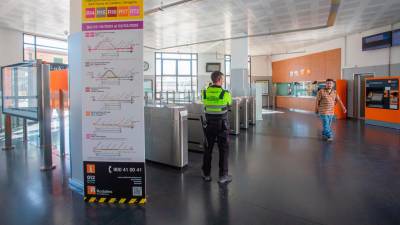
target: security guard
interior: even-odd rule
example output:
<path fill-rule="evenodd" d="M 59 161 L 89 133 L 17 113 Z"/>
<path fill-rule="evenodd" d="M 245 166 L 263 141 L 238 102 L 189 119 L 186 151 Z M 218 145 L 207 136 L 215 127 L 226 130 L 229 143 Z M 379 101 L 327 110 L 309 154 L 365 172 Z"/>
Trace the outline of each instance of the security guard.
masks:
<path fill-rule="evenodd" d="M 211 79 L 213 84 L 206 89 L 202 91 L 202 97 L 205 109 L 205 112 L 207 123 L 205 130 L 207 142 L 205 149 L 203 161 L 203 177 L 205 181 L 211 181 L 211 168 L 212 152 L 215 141 L 217 141 L 219 152 L 219 184 L 228 183 L 232 181 L 232 176 L 228 174 L 228 163 L 229 147 L 228 142 L 229 128 L 227 111 L 228 113 L 228 108 L 232 103 L 231 94 L 222 88 L 223 80 L 223 73 L 216 71 L 211 74 Z"/>

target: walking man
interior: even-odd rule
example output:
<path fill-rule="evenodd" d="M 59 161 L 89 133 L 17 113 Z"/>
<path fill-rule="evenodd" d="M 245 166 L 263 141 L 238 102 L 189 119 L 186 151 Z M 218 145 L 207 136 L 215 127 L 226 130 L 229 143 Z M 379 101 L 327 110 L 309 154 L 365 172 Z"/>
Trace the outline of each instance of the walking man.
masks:
<path fill-rule="evenodd" d="M 323 127 L 322 135 L 323 139 L 329 141 L 333 141 L 333 134 L 331 126 L 334 116 L 334 109 L 337 102 L 339 103 L 344 113 L 348 113 L 343 103 L 338 95 L 334 89 L 334 84 L 335 86 L 334 80 L 330 79 L 326 79 L 326 87 L 318 92 L 316 100 L 316 106 L 315 111 L 320 116 L 322 123 L 322 129 Z"/>
<path fill-rule="evenodd" d="M 219 152 L 219 183 L 224 184 L 232 181 L 232 176 L 228 174 L 228 162 L 229 148 L 228 141 L 229 129 L 227 113 L 228 113 L 228 108 L 232 102 L 231 94 L 222 88 L 224 75 L 220 71 L 216 71 L 211 74 L 212 85 L 202 92 L 202 97 L 205 109 L 206 120 L 207 125 L 205 130 L 207 142 L 205 149 L 202 168 L 204 180 L 208 182 L 211 181 L 211 170 L 212 152 L 215 141 L 217 141 Z"/>

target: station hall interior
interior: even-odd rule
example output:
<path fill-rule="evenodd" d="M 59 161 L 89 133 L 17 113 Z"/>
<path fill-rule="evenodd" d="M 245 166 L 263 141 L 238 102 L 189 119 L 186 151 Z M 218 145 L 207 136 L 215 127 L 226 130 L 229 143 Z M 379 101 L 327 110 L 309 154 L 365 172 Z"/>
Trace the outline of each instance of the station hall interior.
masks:
<path fill-rule="evenodd" d="M 400 223 L 400 0 L 0 0 L 0 64 L 1 68 L 0 169 L 0 225 L 305 225 L 395 225 Z M 207 174 L 207 166 L 208 154 L 211 159 L 211 173 Z"/>

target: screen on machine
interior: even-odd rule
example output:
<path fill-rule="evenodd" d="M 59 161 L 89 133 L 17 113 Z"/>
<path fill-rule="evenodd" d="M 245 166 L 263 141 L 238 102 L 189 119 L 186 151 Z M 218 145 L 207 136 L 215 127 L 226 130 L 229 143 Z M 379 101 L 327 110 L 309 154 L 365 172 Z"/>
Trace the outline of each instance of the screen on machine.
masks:
<path fill-rule="evenodd" d="M 381 80 L 366 80 L 366 106 L 369 108 L 379 108 L 384 109 L 399 110 L 399 81 L 396 79 L 383 79 Z"/>

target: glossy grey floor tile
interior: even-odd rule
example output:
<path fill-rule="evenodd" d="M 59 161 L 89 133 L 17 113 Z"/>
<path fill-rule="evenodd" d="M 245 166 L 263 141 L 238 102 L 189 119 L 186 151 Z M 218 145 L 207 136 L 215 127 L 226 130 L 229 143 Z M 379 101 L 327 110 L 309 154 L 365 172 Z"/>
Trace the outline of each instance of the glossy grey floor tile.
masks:
<path fill-rule="evenodd" d="M 57 166 L 56 170 L 46 173 L 40 171 L 40 151 L 33 145 L 26 146 L 16 141 L 17 148 L 9 152 L 0 151 L 0 225 L 79 225 L 83 224 L 118 225 L 157 225 L 182 224 L 186 225 L 221 224 L 246 225 L 298 225 L 320 224 L 345 225 L 385 225 L 400 224 L 400 132 L 395 130 L 371 126 L 364 126 L 363 122 L 350 120 L 346 121 L 337 121 L 334 125 L 336 135 L 334 143 L 327 143 L 320 140 L 319 119 L 315 115 L 286 112 L 282 114 L 265 115 L 264 120 L 238 136 L 231 136 L 230 171 L 234 178 L 231 184 L 223 186 L 217 185 L 217 151 L 215 151 L 213 165 L 213 183 L 204 183 L 200 176 L 202 155 L 198 153 L 189 153 L 190 164 L 184 171 L 152 163 L 147 164 L 148 205 L 140 206 L 85 204 L 82 197 L 69 189 L 68 182 L 70 168 L 68 159 L 62 160 L 54 153 L 54 160 Z"/>

